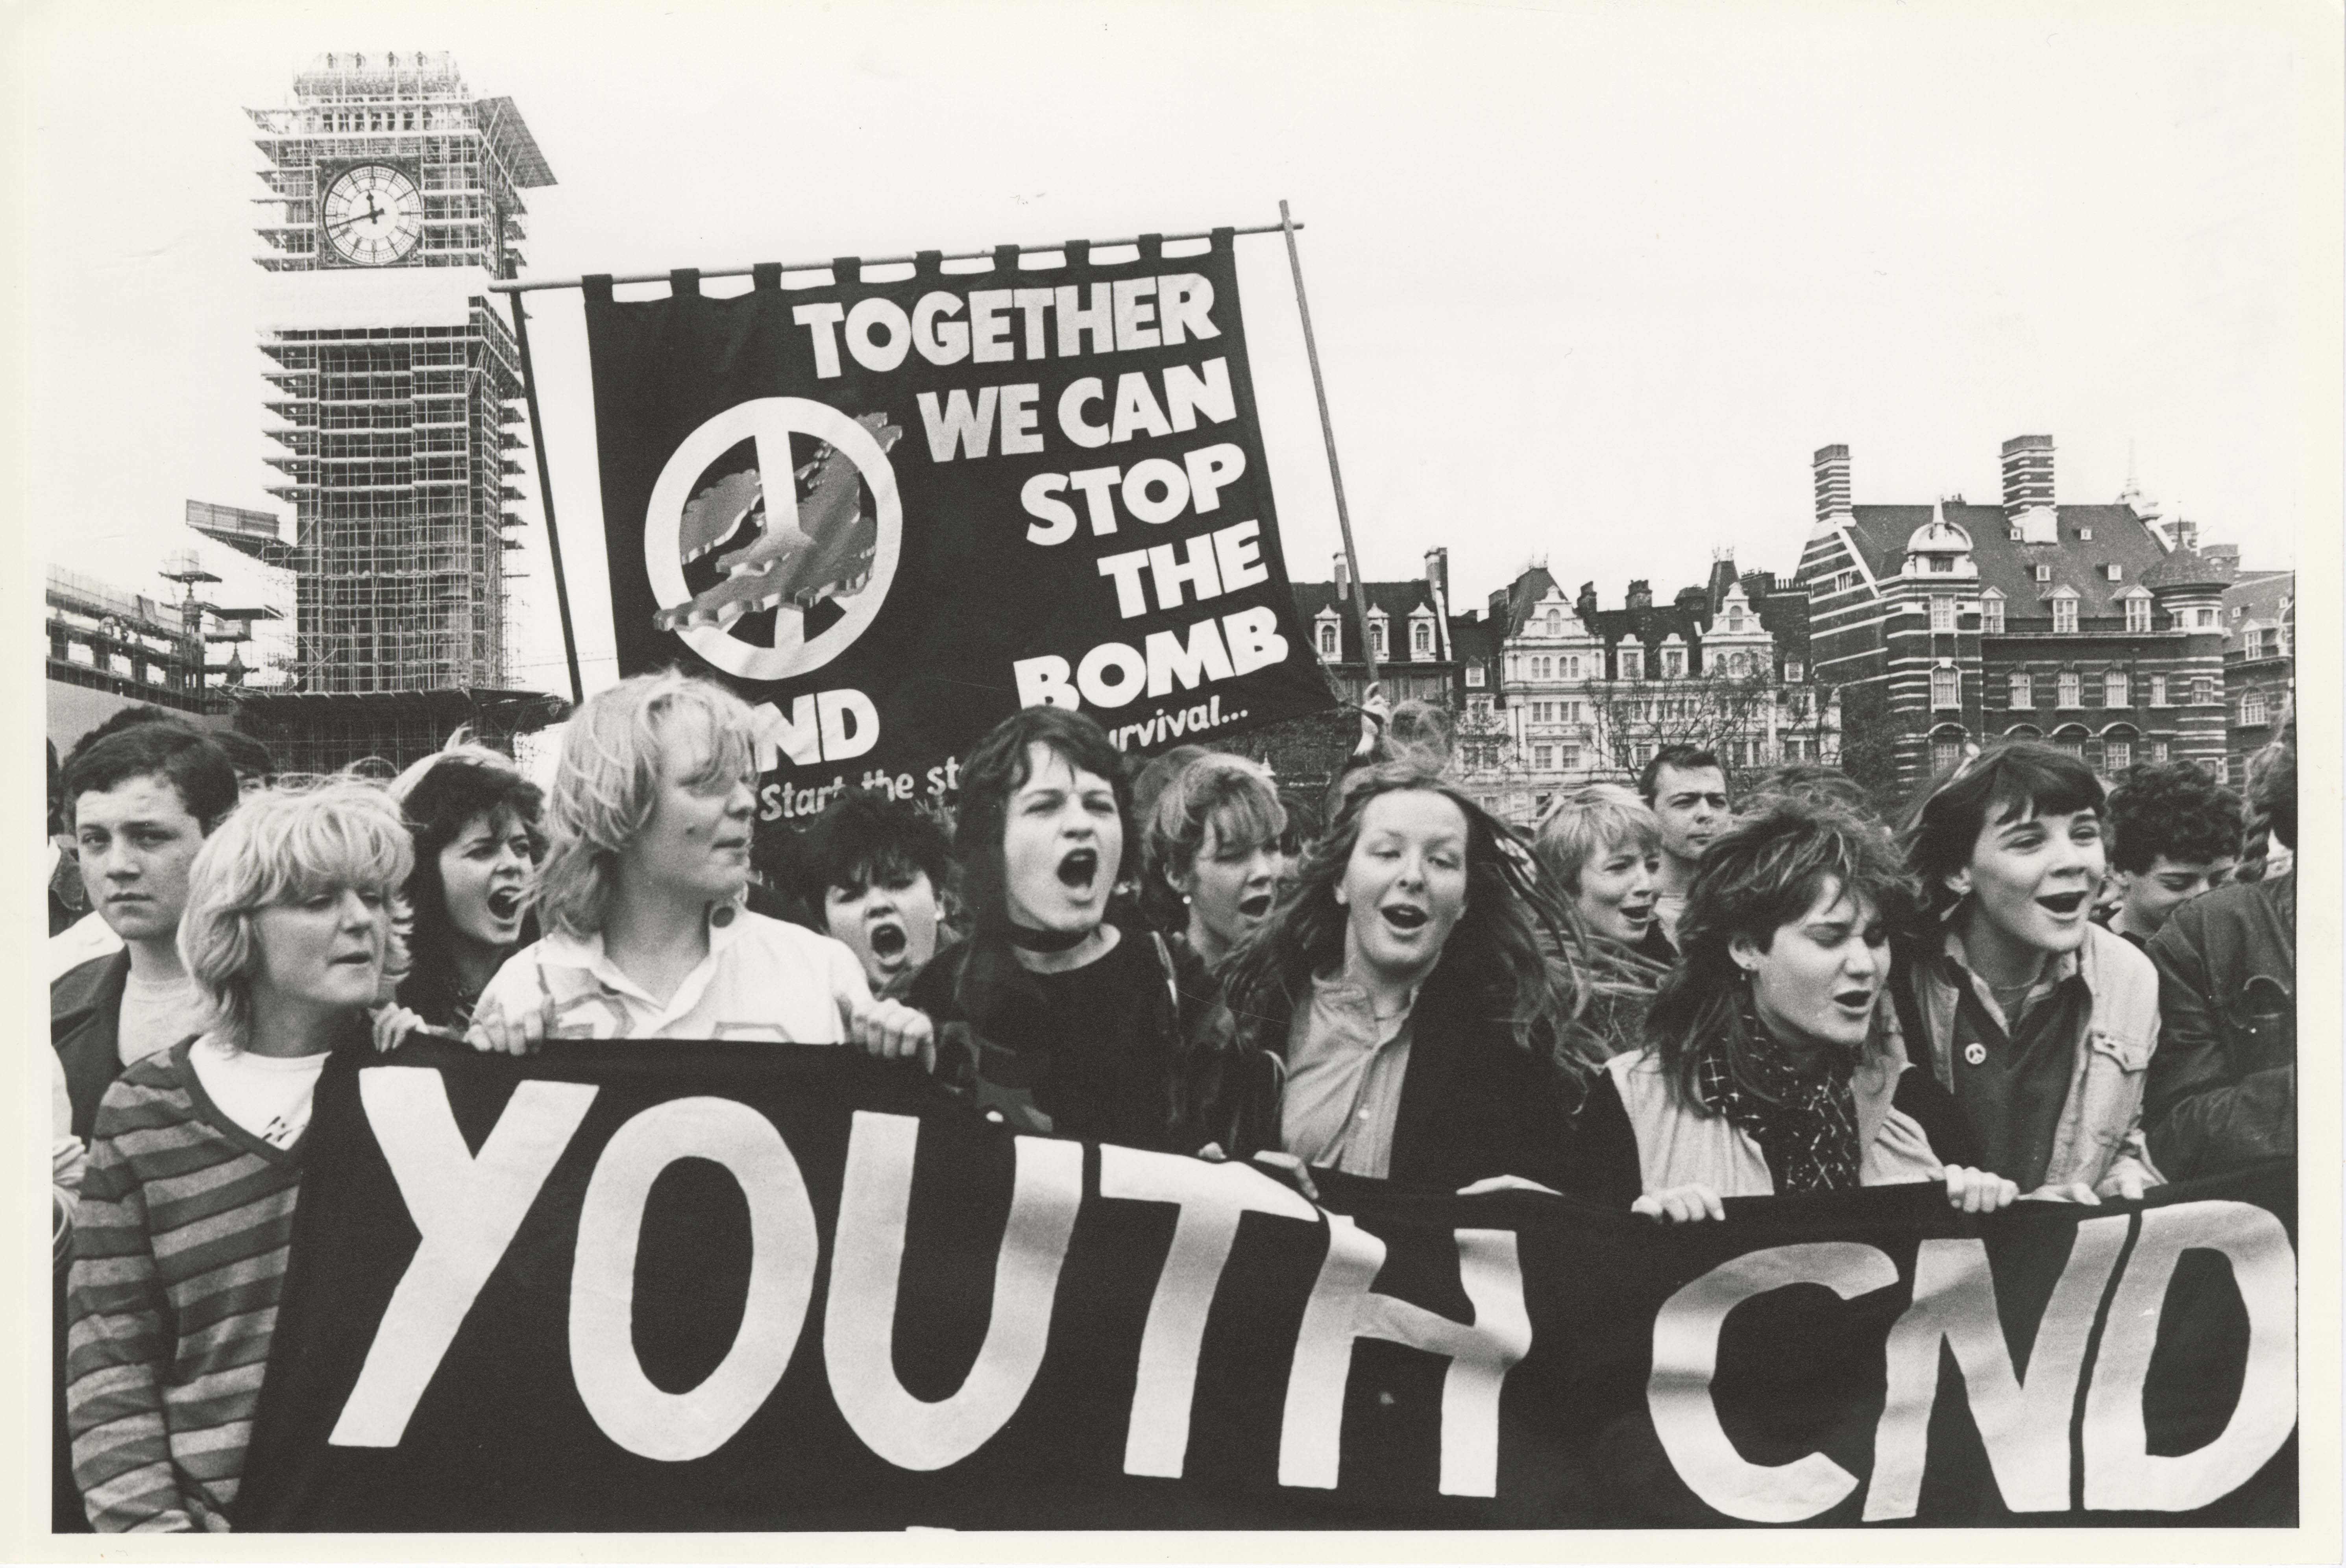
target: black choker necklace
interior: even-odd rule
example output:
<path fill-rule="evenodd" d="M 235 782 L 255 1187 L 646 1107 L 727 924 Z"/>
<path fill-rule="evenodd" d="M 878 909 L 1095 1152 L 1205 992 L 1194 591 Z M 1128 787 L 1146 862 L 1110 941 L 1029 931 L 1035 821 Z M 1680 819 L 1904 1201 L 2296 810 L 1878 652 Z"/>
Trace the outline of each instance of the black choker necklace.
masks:
<path fill-rule="evenodd" d="M 1071 932 L 1047 931 L 1012 923 L 1007 926 L 1010 942 L 1019 949 L 1036 952 L 1054 953 L 1071 950 L 1087 939 L 1097 928 Z"/>

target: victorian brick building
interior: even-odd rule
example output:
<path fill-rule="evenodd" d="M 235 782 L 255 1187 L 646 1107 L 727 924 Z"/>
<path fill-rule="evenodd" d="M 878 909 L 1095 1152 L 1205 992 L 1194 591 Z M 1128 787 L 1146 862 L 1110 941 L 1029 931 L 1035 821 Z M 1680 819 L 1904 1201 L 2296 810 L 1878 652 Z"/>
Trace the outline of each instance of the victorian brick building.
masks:
<path fill-rule="evenodd" d="M 1959 759 L 1967 745 L 2001 737 L 2045 738 L 2111 775 L 2137 760 L 2187 757 L 2220 769 L 2225 750 L 2223 598 L 2235 574 L 2233 552 L 2198 549 L 2192 525 L 2178 523 L 2172 545 L 2132 498 L 2101 505 L 2055 503 L 2052 437 L 2026 434 L 2004 443 L 2002 504 L 1853 504 L 1849 448 L 1831 445 L 1814 453 L 1816 514 L 1798 573 L 1811 603 L 1814 676 L 1841 694 L 1845 764 L 1868 785 L 1903 795 Z"/>
<path fill-rule="evenodd" d="M 2290 571 L 2242 572 L 2225 592 L 2225 685 L 2228 706 L 2227 779 L 2237 789 L 2245 788 L 2249 759 L 2278 737 L 2294 692 L 2294 573 Z"/>

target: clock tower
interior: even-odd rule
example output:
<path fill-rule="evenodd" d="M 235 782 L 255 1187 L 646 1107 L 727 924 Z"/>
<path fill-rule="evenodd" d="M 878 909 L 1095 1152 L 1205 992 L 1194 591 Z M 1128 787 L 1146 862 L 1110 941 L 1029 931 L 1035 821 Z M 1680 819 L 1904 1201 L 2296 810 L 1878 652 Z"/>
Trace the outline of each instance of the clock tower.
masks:
<path fill-rule="evenodd" d="M 270 489 L 294 511 L 297 642 L 292 692 L 249 702 L 242 724 L 267 738 L 285 768 L 326 769 L 370 754 L 400 764 L 437 748 L 459 722 L 494 737 L 539 723 L 551 699 L 509 688 L 506 553 L 515 547 L 521 384 L 515 343 L 485 284 L 515 275 L 525 238 L 522 191 L 554 184 L 554 176 L 510 98 L 474 97 L 447 54 L 395 52 L 325 54 L 297 76 L 288 105 L 249 110 L 266 159 L 258 263 L 264 270 L 261 341 L 281 483 Z"/>

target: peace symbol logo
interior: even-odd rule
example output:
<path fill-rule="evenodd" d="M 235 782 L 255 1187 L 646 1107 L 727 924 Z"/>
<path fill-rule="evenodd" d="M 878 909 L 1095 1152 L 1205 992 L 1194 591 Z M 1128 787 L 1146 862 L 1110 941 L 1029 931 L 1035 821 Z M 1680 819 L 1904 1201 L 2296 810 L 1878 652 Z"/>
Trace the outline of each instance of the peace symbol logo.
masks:
<path fill-rule="evenodd" d="M 869 626 L 887 596 L 902 554 L 902 506 L 888 453 L 903 433 L 882 412 L 853 418 L 819 401 L 771 396 L 739 403 L 701 424 L 670 455 L 650 494 L 644 535 L 647 576 L 658 606 L 654 626 L 675 633 L 708 664 L 746 681 L 779 681 L 818 669 L 845 651 Z M 804 437 L 811 454 L 794 460 L 792 434 Z M 745 443 L 754 450 L 754 463 L 738 460 Z"/>

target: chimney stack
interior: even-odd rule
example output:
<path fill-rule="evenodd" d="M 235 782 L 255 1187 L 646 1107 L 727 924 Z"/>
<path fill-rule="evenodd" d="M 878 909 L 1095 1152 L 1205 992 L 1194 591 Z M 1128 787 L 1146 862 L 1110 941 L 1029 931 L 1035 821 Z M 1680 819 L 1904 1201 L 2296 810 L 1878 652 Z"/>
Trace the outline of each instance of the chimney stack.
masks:
<path fill-rule="evenodd" d="M 1819 448 L 1812 455 L 1816 515 L 1819 524 L 1829 524 L 1852 512 L 1850 448 L 1845 444 L 1835 444 Z"/>
<path fill-rule="evenodd" d="M 1652 596 L 1649 580 L 1637 579 L 1628 584 L 1625 602 L 1627 607 L 1632 610 L 1651 608 Z"/>
<path fill-rule="evenodd" d="M 2021 435 L 2005 442 L 2001 448 L 2004 504 L 2008 515 L 2055 506 L 2054 443 L 2050 435 Z"/>
<path fill-rule="evenodd" d="M 1427 550 L 1424 556 L 1426 582 L 1434 591 L 1446 612 L 1449 602 L 1449 587 L 1447 571 L 1447 547 L 1436 547 Z"/>
<path fill-rule="evenodd" d="M 2197 551 L 2198 547 L 2198 524 L 2195 522 L 2178 518 L 2175 522 L 2175 545 L 2178 551 Z"/>
<path fill-rule="evenodd" d="M 1347 554 L 1341 549 L 1333 553 L 1333 581 L 1339 596 L 1350 594 L 1350 580 Z"/>

